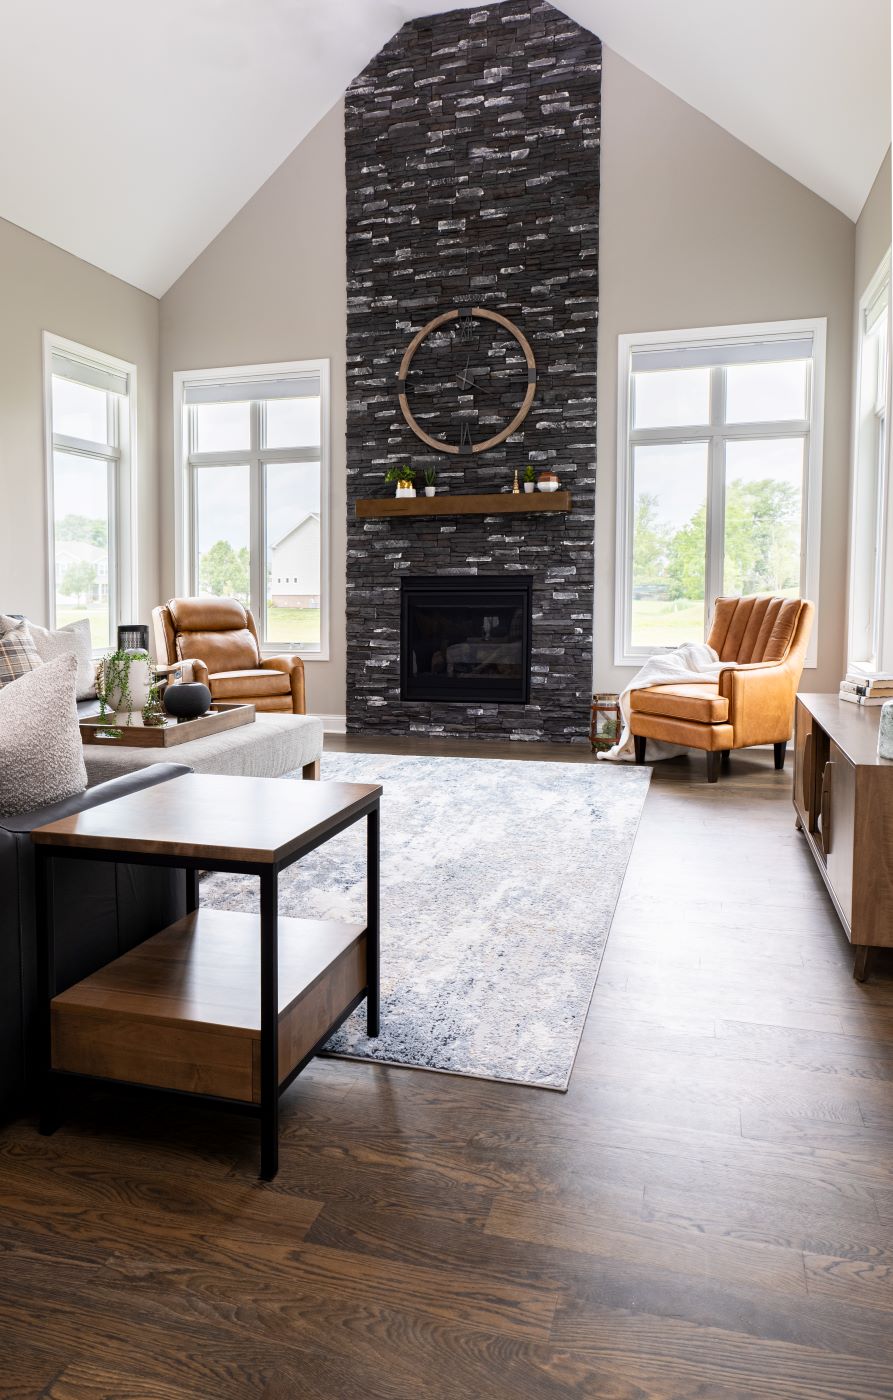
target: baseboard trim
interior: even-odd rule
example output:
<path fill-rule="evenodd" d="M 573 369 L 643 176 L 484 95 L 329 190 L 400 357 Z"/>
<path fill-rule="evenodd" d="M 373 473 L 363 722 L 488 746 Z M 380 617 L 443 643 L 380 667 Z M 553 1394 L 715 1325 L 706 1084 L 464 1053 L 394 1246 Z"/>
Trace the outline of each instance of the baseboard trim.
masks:
<path fill-rule="evenodd" d="M 346 733 L 346 715 L 328 714 L 320 714 L 316 716 L 323 721 L 324 733 L 332 733 L 341 734 Z"/>

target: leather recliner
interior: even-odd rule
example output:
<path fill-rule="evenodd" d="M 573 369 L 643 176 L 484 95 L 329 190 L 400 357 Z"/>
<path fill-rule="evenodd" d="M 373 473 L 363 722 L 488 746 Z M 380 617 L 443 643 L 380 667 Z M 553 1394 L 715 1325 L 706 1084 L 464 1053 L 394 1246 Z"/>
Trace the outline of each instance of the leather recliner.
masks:
<path fill-rule="evenodd" d="M 156 658 L 161 665 L 190 660 L 194 680 L 208 685 L 213 700 L 251 703 L 260 711 L 282 711 L 297 714 L 305 714 L 304 666 L 301 658 L 293 654 L 262 658 L 256 625 L 251 612 L 234 598 L 199 597 L 174 599 L 153 610 Z"/>
<path fill-rule="evenodd" d="M 637 764 L 645 761 L 647 738 L 707 751 L 707 781 L 716 782 L 721 758 L 725 768 L 731 749 L 773 743 L 776 769 L 783 768 L 786 746 L 792 732 L 795 697 L 803 668 L 814 615 L 814 605 L 806 600 L 751 596 L 716 599 L 708 643 L 728 665 L 715 680 L 694 683 L 655 685 L 630 692 L 630 726 L 634 739 Z"/>

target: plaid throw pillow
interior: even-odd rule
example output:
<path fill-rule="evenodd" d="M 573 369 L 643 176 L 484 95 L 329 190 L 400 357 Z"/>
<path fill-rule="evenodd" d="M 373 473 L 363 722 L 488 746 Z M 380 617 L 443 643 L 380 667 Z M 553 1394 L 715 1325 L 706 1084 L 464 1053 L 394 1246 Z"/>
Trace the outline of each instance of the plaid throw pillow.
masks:
<path fill-rule="evenodd" d="M 40 667 L 43 663 L 25 622 L 4 617 L 0 619 L 0 689 L 24 675 Z"/>

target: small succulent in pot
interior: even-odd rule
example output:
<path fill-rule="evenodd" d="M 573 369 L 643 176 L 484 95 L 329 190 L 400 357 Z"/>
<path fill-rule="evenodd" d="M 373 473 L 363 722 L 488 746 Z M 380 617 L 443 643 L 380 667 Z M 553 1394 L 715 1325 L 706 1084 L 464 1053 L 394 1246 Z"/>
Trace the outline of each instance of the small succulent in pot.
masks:
<path fill-rule="evenodd" d="M 436 485 L 437 473 L 435 467 L 427 467 L 424 472 L 424 481 L 425 483 L 424 490 L 426 497 L 433 497 L 436 492 Z"/>
<path fill-rule="evenodd" d="M 414 494 L 415 470 L 410 464 L 398 466 L 392 466 L 388 468 L 385 479 L 387 483 L 396 482 L 396 495 Z"/>
<path fill-rule="evenodd" d="M 523 477 L 524 493 L 531 493 L 535 490 L 536 476 L 534 467 L 529 463 L 524 470 Z"/>

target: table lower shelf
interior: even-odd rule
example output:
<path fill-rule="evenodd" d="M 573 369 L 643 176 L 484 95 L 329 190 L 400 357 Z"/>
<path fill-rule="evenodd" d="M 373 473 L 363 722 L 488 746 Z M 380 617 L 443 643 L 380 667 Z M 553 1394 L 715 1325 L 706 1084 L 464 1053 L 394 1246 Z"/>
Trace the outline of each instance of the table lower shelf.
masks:
<path fill-rule="evenodd" d="M 55 1070 L 254 1103 L 260 1103 L 260 920 L 256 914 L 200 908 L 62 993 L 52 1000 L 52 1066 Z M 302 920 L 279 916 L 279 1075 L 284 1082 L 366 989 L 366 935 L 364 926 L 331 921 Z"/>

